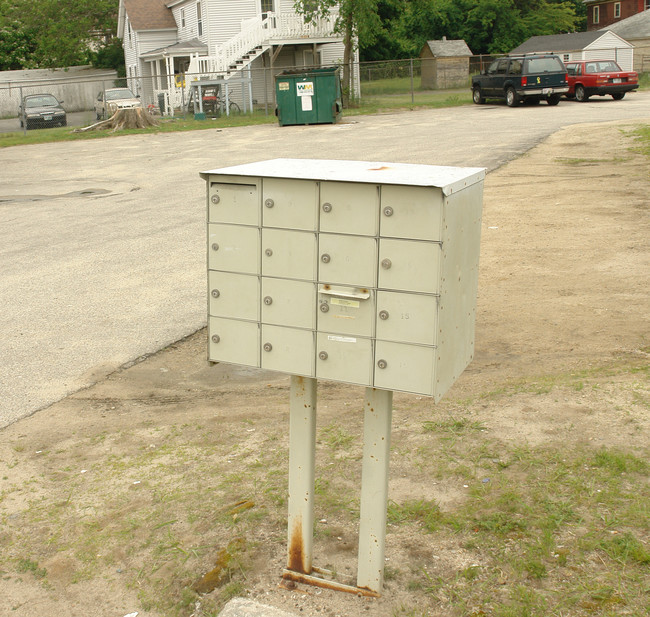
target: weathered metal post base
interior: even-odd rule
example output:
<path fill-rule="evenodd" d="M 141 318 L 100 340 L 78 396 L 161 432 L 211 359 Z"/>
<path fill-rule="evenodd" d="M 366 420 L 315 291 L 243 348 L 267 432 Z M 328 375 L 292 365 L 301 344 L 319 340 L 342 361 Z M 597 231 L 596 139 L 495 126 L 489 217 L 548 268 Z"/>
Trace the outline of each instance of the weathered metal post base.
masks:
<path fill-rule="evenodd" d="M 369 597 L 380 597 L 379 593 L 372 590 L 344 584 L 331 579 L 324 576 L 332 576 L 333 573 L 327 570 L 321 569 L 314 566 L 311 570 L 314 574 L 309 575 L 300 573 L 285 569 L 282 576 L 283 581 L 290 581 L 297 583 L 305 584 L 321 588 L 349 593 L 360 596 Z M 315 574 L 321 574 L 322 576 L 313 575 Z M 281 583 L 281 586 L 287 586 Z"/>

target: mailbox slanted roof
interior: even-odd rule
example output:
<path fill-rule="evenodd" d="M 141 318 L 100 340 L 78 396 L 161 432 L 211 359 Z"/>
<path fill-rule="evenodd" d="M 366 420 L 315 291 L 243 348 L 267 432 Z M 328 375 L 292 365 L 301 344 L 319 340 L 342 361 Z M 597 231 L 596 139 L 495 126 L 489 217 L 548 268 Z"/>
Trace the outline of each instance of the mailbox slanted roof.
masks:
<path fill-rule="evenodd" d="M 205 179 L 214 174 L 248 177 L 263 177 L 382 184 L 423 186 L 440 188 L 445 195 L 449 195 L 483 180 L 486 172 L 485 168 L 471 168 L 399 163 L 311 159 L 294 159 L 280 158 L 206 171 L 199 174 Z"/>

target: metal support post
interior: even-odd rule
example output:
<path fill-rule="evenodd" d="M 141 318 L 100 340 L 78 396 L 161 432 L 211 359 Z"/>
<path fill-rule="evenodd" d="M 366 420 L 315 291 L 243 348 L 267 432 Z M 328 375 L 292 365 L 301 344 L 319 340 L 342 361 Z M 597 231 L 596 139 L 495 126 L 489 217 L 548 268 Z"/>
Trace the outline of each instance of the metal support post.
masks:
<path fill-rule="evenodd" d="M 288 532 L 288 552 L 287 569 L 297 573 L 308 574 L 312 573 L 313 547 L 314 500 L 316 421 L 317 395 L 317 379 L 291 375 L 290 385 L 290 436 L 289 469 Z"/>
<path fill-rule="evenodd" d="M 387 510 L 389 461 L 393 392 L 366 387 L 364 406 L 364 439 L 362 473 L 357 586 L 377 593 L 381 592 L 383 582 Z"/>

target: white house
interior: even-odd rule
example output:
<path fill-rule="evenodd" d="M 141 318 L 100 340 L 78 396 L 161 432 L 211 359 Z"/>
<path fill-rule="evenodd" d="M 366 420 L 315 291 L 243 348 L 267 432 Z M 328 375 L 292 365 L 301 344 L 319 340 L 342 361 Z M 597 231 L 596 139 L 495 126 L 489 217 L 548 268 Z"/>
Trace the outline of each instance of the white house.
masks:
<path fill-rule="evenodd" d="M 558 54 L 565 62 L 577 60 L 615 60 L 623 70 L 633 70 L 633 45 L 613 32 L 609 31 L 589 31 L 564 34 L 540 36 L 533 36 L 516 48 L 510 51 L 510 55 L 547 52 Z"/>
<path fill-rule="evenodd" d="M 186 105 L 192 93 L 192 85 L 200 76 L 202 82 L 229 84 L 233 95 L 245 104 L 251 100 L 272 101 L 274 93 L 273 76 L 289 67 L 316 67 L 334 64 L 343 60 L 343 35 L 333 33 L 336 14 L 313 23 L 305 23 L 303 16 L 296 13 L 292 0 L 134 0 L 119 0 L 118 36 L 123 40 L 128 84 L 141 95 L 145 104 L 159 105 L 161 95 L 165 97 L 165 107 L 172 112 Z"/>

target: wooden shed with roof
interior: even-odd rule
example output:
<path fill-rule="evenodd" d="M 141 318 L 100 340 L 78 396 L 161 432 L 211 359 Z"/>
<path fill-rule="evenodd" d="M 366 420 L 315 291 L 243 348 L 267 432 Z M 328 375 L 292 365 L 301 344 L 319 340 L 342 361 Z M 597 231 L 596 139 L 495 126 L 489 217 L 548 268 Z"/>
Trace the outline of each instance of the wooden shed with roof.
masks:
<path fill-rule="evenodd" d="M 463 87 L 468 87 L 470 58 L 473 54 L 464 40 L 449 40 L 443 37 L 443 39 L 427 41 L 420 53 L 421 63 L 421 88 L 426 89 L 441 89 Z"/>

